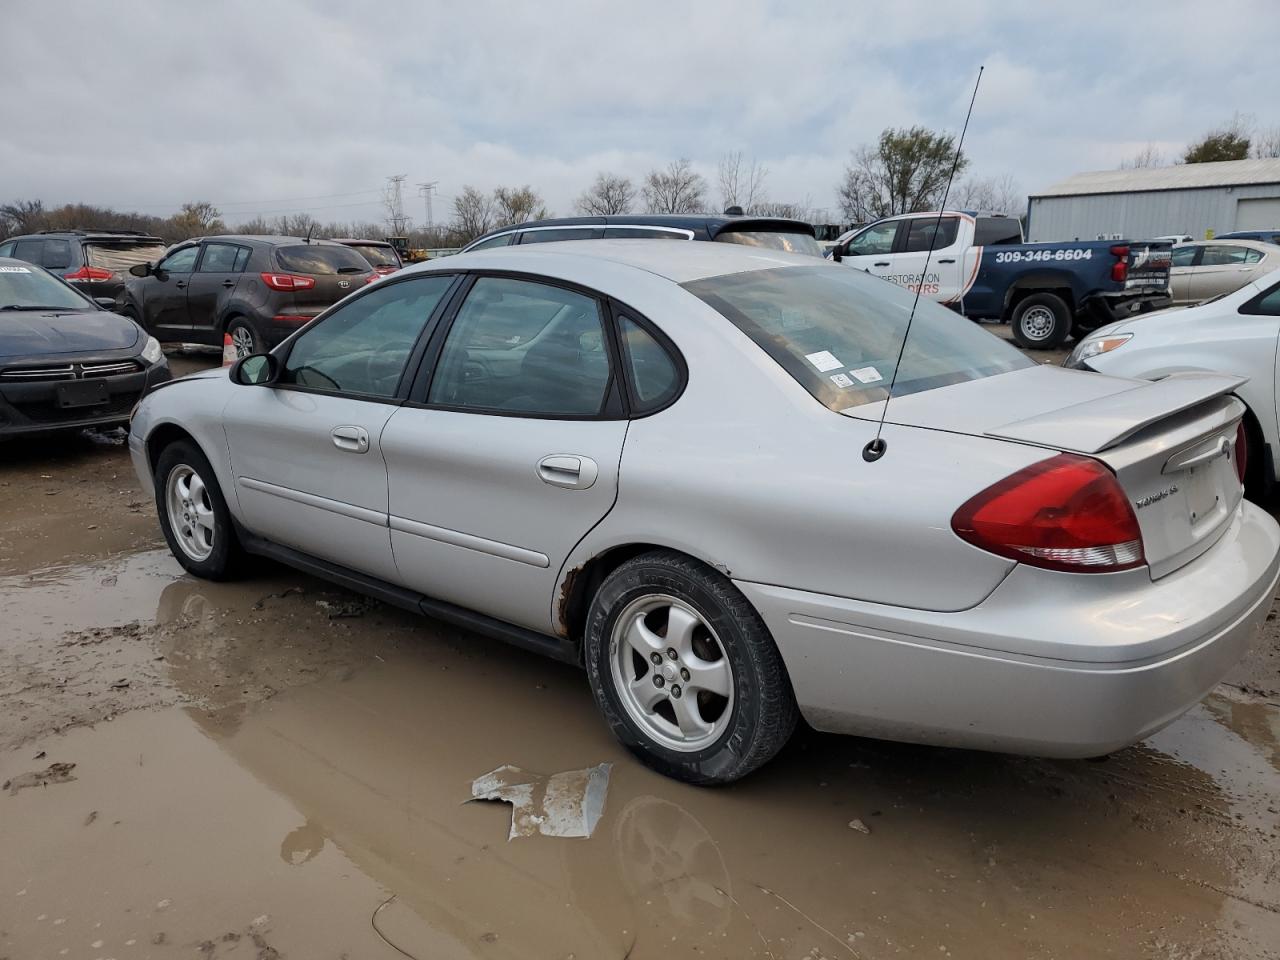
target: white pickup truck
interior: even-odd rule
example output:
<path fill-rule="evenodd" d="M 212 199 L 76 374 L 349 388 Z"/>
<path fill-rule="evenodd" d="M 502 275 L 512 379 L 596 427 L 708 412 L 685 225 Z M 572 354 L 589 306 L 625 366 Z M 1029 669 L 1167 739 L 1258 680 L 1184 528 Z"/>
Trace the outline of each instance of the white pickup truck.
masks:
<path fill-rule="evenodd" d="M 1017 218 L 1001 215 L 948 211 L 907 214 L 877 221 L 841 238 L 826 255 L 833 259 L 916 291 L 969 317 L 1011 322 L 1015 339 L 1024 347 L 1049 349 L 1060 345 L 1071 333 L 1078 336 L 1133 313 L 1166 306 L 1170 301 L 1169 283 L 1172 245 L 1167 241 L 1080 241 L 1026 244 Z"/>

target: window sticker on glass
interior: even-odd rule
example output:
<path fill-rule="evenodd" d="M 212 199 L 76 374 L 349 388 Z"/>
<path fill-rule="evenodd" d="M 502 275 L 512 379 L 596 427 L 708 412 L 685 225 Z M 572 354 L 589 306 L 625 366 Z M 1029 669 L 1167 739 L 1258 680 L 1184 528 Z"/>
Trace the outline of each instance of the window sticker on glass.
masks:
<path fill-rule="evenodd" d="M 828 351 L 824 350 L 814 353 L 806 354 L 806 359 L 820 372 L 824 372 L 844 366 L 842 362 L 835 357 Z"/>
<path fill-rule="evenodd" d="M 27 267 L 15 266 L 4 266 L 0 268 L 0 273 L 30 273 L 31 271 Z"/>
<path fill-rule="evenodd" d="M 843 389 L 854 385 L 854 381 L 844 374 L 837 374 L 829 377 L 830 380 L 837 386 Z"/>
<path fill-rule="evenodd" d="M 882 376 L 873 365 L 848 371 L 852 376 L 862 383 L 874 383 L 883 380 Z"/>

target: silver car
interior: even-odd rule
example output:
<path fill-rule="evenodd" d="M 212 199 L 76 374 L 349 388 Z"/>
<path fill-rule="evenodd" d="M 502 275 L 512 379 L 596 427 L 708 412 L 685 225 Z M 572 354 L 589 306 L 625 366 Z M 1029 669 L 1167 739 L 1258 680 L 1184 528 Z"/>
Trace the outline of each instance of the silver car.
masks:
<path fill-rule="evenodd" d="M 584 666 L 599 708 L 618 739 L 657 770 L 694 783 L 730 782 L 764 763 L 783 747 L 800 716 L 822 731 L 1072 758 L 1105 754 L 1152 734 L 1198 701 L 1243 655 L 1268 611 L 1280 571 L 1280 528 L 1243 497 L 1233 451 L 1243 415 L 1235 377 L 1199 373 L 1146 383 L 1039 365 L 943 307 L 922 301 L 899 364 L 912 296 L 875 278 L 809 257 L 723 245 L 617 240 L 505 248 L 433 261 L 399 272 L 338 304 L 274 351 L 162 387 L 143 400 L 132 423 L 130 450 L 176 559 L 198 577 L 232 576 L 246 552 L 273 557 L 357 590 Z M 894 376 L 881 456 L 868 454 Z"/>
<path fill-rule="evenodd" d="M 1280 246 L 1249 240 L 1216 240 L 1183 244 L 1174 247 L 1170 275 L 1170 291 L 1173 305 L 1191 305 L 1231 293 L 1280 267 Z"/>

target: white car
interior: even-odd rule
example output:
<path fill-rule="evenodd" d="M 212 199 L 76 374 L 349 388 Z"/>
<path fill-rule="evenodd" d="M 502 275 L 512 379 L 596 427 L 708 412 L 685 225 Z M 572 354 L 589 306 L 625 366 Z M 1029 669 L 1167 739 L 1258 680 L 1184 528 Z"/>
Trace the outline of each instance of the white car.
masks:
<path fill-rule="evenodd" d="M 1155 380 L 1175 373 L 1208 371 L 1248 377 L 1234 392 L 1248 406 L 1244 421 L 1248 453 L 1247 488 L 1255 498 L 1269 491 L 1280 468 L 1280 427 L 1277 416 L 1277 346 L 1280 341 L 1280 270 L 1276 270 L 1232 292 L 1192 308 L 1163 310 L 1104 326 L 1076 345 L 1064 366 L 1117 376 Z"/>

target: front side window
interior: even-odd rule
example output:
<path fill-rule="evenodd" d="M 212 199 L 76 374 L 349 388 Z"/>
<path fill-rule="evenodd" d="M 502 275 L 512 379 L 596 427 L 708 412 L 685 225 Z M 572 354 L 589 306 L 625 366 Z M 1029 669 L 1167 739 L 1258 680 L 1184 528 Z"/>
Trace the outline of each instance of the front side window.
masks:
<path fill-rule="evenodd" d="M 0 257 L 13 257 L 13 254 L 15 243 L 11 241 L 1 244 L 0 245 Z"/>
<path fill-rule="evenodd" d="M 825 264 L 737 273 L 686 283 L 683 287 L 724 315 L 822 403 L 835 412 L 885 399 L 897 368 L 894 396 L 915 393 L 1012 371 L 1035 365 L 1012 346 L 932 301 L 920 299 L 900 365 L 897 361 L 915 298 L 911 293 L 861 272 Z"/>
<path fill-rule="evenodd" d="M 871 226 L 850 240 L 847 246 L 846 256 L 884 255 L 891 252 L 898 227 L 898 221 L 891 221 Z"/>
<path fill-rule="evenodd" d="M 219 243 L 206 243 L 203 256 L 200 261 L 199 272 L 204 273 L 225 273 L 236 272 L 236 263 L 242 248 L 234 245 Z"/>
<path fill-rule="evenodd" d="M 478 279 L 457 314 L 445 342 L 430 387 L 428 402 L 448 407 L 551 417 L 594 416 L 604 405 L 610 377 L 609 359 L 599 303 L 593 298 L 577 292 L 537 282 L 507 278 L 485 277 Z"/>
<path fill-rule="evenodd" d="M 621 319 L 620 328 L 623 348 L 639 407 L 635 412 L 642 414 L 662 406 L 678 391 L 680 384 L 680 373 L 675 361 L 657 339 L 636 321 L 624 315 Z"/>
<path fill-rule="evenodd" d="M 159 263 L 159 269 L 167 273 L 187 274 L 192 272 L 199 252 L 199 246 L 190 246 L 174 252 Z"/>
<path fill-rule="evenodd" d="M 958 232 L 959 219 L 955 217 L 944 217 L 940 220 L 934 217 L 910 219 L 904 248 L 904 252 L 921 252 L 936 251 L 949 247 L 955 243 Z"/>
<path fill-rule="evenodd" d="M 1194 246 L 1180 246 L 1175 248 L 1172 252 L 1171 261 L 1173 267 L 1187 267 L 1192 266 L 1197 252 L 1201 248 Z"/>
<path fill-rule="evenodd" d="M 454 279 L 448 275 L 434 275 L 378 286 L 338 308 L 319 323 L 299 335 L 288 355 L 279 382 L 320 391 L 383 398 L 394 397 L 416 340 Z"/>
<path fill-rule="evenodd" d="M 1237 246 L 1230 246 L 1218 244 L 1205 247 L 1200 263 L 1201 266 L 1214 266 L 1241 265 L 1245 263 L 1249 248 Z"/>
<path fill-rule="evenodd" d="M 45 240 L 20 240 L 16 242 L 12 256 L 30 263 L 40 264 L 42 259 L 44 244 Z"/>

